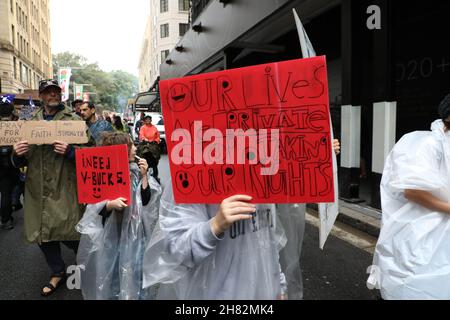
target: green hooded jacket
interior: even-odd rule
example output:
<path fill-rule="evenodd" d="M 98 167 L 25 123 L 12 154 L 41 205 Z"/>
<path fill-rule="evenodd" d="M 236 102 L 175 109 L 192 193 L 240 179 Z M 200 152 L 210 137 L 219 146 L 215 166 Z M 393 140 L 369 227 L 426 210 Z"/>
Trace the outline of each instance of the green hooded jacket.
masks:
<path fill-rule="evenodd" d="M 59 241 L 78 241 L 80 237 L 75 228 L 82 216 L 84 207 L 78 203 L 75 159 L 70 160 L 65 156 L 55 154 L 53 145 L 31 145 L 28 154 L 26 155 L 28 167 L 25 185 L 24 216 L 24 224 L 25 238 L 27 242 L 40 244 L 44 242 Z M 56 113 L 53 121 L 63 120 L 68 121 L 81 120 L 67 108 Z M 40 109 L 31 120 L 44 120 L 43 109 Z"/>

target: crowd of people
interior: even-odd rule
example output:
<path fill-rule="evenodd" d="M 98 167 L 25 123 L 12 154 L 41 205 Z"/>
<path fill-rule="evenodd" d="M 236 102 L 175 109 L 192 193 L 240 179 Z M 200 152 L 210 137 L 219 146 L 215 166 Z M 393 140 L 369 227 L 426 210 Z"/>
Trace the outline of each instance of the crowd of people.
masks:
<path fill-rule="evenodd" d="M 39 84 L 39 96 L 43 106 L 35 111 L 31 120 L 57 121 L 62 120 L 83 120 L 87 123 L 89 142 L 85 145 L 70 145 L 61 141 L 56 141 L 51 145 L 31 145 L 26 141 L 21 141 L 12 146 L 0 146 L 1 229 L 12 230 L 14 226 L 13 211 L 23 208 L 20 200 L 22 192 L 24 203 L 24 231 L 27 242 L 37 244 L 43 253 L 51 272 L 50 281 L 40 290 L 43 296 L 51 295 L 66 279 L 66 266 L 61 256 L 61 243 L 77 253 L 80 235 L 75 228 L 80 221 L 86 209 L 86 205 L 78 204 L 75 163 L 75 148 L 109 145 L 104 141 L 111 141 L 111 137 L 121 137 L 121 141 L 132 142 L 130 127 L 116 114 L 111 122 L 97 114 L 94 103 L 79 100 L 72 103 L 72 110 L 62 103 L 61 88 L 55 80 L 44 80 Z M 1 121 L 17 121 L 13 95 L 1 96 L 0 105 Z M 119 199 L 107 204 L 108 210 L 118 210 Z M 148 188 L 144 196 L 144 206 L 149 202 L 150 193 Z M 138 167 L 147 168 L 146 160 L 142 160 Z M 109 140 L 103 140 L 108 133 L 110 136 Z"/>
<path fill-rule="evenodd" d="M 96 114 L 95 104 L 79 100 L 70 110 L 61 101 L 61 90 L 56 81 L 47 80 L 40 83 L 39 91 L 42 107 L 35 112 L 32 120 L 84 120 L 88 128 L 89 142 L 85 145 L 71 145 L 57 140 L 51 145 L 31 145 L 26 141 L 20 141 L 13 146 L 0 149 L 0 180 L 2 229 L 12 228 L 13 189 L 19 184 L 20 168 L 26 167 L 26 180 L 24 186 L 24 229 L 26 241 L 39 246 L 51 271 L 50 281 L 41 289 L 42 296 L 49 296 L 66 282 L 66 265 L 61 255 L 61 244 L 73 250 L 82 269 L 81 279 L 82 293 L 85 299 L 290 299 L 302 297 L 301 274 L 298 254 L 281 254 L 284 248 L 297 253 L 301 251 L 305 205 L 297 205 L 295 219 L 289 218 L 285 207 L 274 204 L 253 204 L 249 195 L 234 195 L 215 205 L 203 204 L 176 204 L 170 180 L 162 189 L 157 174 L 158 157 L 152 149 L 161 139 L 149 116 L 142 115 L 137 127 L 140 143 L 137 147 L 119 116 L 109 122 Z M 439 106 L 440 119 L 432 123 L 432 132 L 415 132 L 402 138 L 388 157 L 381 185 L 383 223 L 374 259 L 378 272 L 373 272 L 368 282 L 379 286 L 384 299 L 450 298 L 450 292 L 447 285 L 449 258 L 446 249 L 449 224 L 450 178 L 450 95 Z M 75 159 L 76 148 L 113 145 L 128 145 L 132 200 L 129 204 L 124 197 L 88 205 L 78 204 Z M 0 110 L 1 121 L 12 121 L 13 101 L 2 96 Z M 339 153 L 339 142 L 334 142 L 335 153 Z M 136 158 L 136 153 L 152 155 Z"/>

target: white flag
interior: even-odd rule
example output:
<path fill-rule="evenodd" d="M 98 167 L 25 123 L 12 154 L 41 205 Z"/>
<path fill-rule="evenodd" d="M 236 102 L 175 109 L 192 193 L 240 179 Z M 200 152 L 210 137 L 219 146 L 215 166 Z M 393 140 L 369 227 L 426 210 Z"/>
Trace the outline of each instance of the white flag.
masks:
<path fill-rule="evenodd" d="M 322 250 L 326 241 L 330 233 L 339 213 L 338 185 L 337 166 L 337 158 L 331 143 L 332 150 L 333 164 L 334 189 L 335 199 L 334 203 L 319 204 L 319 214 L 320 224 L 319 245 Z M 297 13 L 295 9 L 293 9 L 294 16 L 300 41 L 303 58 L 315 57 L 316 55 L 315 51 Z M 334 139 L 332 123 L 330 117 L 330 129 L 332 142 Z"/>

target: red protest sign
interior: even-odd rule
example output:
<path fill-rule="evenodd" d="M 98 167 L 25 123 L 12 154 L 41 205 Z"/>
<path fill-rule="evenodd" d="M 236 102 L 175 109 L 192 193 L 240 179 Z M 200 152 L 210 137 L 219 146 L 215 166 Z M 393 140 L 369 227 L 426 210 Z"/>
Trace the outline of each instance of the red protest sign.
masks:
<path fill-rule="evenodd" d="M 161 81 L 160 86 L 175 200 L 179 203 L 220 203 L 224 198 L 236 194 L 252 195 L 254 203 L 325 203 L 334 201 L 328 87 L 326 61 L 325 57 L 315 57 L 199 75 L 184 78 Z"/>
<path fill-rule="evenodd" d="M 130 177 L 128 149 L 127 145 L 117 145 L 104 147 L 76 149 L 76 167 L 77 175 L 78 197 L 79 203 L 94 204 L 106 200 L 113 200 L 122 197 L 127 199 L 127 204 L 131 204 L 131 198 Z"/>

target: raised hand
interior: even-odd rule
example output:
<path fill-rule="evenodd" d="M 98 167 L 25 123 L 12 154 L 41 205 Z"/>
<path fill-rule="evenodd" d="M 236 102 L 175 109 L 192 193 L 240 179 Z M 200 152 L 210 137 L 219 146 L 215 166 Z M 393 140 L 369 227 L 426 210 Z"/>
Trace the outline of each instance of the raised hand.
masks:
<path fill-rule="evenodd" d="M 247 202 L 252 201 L 252 197 L 245 195 L 236 195 L 223 200 L 217 213 L 215 217 L 211 221 L 211 226 L 214 233 L 218 236 L 228 230 L 234 222 L 242 220 L 249 220 L 256 211 L 256 205 Z"/>

